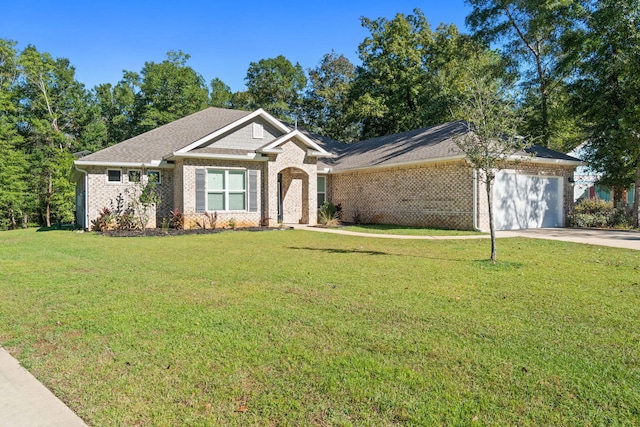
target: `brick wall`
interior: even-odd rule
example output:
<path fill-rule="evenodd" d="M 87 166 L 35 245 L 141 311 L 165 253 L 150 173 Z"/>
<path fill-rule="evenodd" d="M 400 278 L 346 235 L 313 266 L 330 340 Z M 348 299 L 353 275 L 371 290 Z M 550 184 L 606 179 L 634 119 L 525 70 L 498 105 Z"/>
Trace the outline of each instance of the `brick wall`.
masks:
<path fill-rule="evenodd" d="M 459 229 L 471 229 L 473 225 L 473 173 L 464 162 L 429 163 L 422 166 L 400 167 L 332 174 L 327 181 L 329 199 L 335 204 L 341 203 L 343 211 L 343 220 L 351 223 L 357 215 L 363 222 Z"/>
<path fill-rule="evenodd" d="M 135 183 L 129 182 L 128 175 L 129 168 L 89 167 L 88 172 L 88 184 L 87 199 L 89 223 L 87 227 L 91 228 L 91 221 L 97 218 L 101 210 L 106 207 L 117 213 L 123 212 L 129 205 L 136 194 Z M 152 228 L 160 225 L 163 218 L 168 218 L 173 205 L 173 171 L 164 168 L 161 172 L 161 182 L 157 188 L 160 193 L 161 199 L 159 206 L 151 208 L 149 220 L 147 227 Z M 107 169 L 116 169 L 121 171 L 121 179 L 119 183 L 107 182 Z M 146 182 L 146 175 L 142 173 L 142 183 Z M 131 170 L 142 171 L 139 167 Z"/>

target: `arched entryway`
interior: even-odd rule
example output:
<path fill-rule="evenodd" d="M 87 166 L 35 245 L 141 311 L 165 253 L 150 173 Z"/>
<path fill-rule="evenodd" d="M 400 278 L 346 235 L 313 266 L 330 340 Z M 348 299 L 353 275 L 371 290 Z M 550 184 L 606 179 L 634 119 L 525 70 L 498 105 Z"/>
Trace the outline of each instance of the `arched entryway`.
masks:
<path fill-rule="evenodd" d="M 304 171 L 298 168 L 290 167 L 280 171 L 278 174 L 278 221 L 284 223 L 309 224 L 309 175 Z"/>

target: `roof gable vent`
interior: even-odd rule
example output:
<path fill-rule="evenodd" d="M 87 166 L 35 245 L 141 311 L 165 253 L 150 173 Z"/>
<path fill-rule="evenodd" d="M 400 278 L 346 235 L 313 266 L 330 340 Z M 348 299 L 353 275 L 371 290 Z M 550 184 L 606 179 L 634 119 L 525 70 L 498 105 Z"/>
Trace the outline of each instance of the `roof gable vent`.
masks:
<path fill-rule="evenodd" d="M 253 138 L 256 139 L 263 139 L 264 137 L 264 129 L 262 124 L 258 123 L 253 123 Z"/>

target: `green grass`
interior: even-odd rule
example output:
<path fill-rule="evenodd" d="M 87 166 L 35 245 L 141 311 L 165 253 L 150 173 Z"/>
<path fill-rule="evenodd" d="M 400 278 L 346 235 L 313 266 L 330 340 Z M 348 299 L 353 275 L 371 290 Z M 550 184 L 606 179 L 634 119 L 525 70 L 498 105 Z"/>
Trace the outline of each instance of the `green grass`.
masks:
<path fill-rule="evenodd" d="M 362 224 L 358 225 L 352 225 L 341 227 L 342 230 L 372 234 L 386 234 L 399 235 L 422 236 L 463 236 L 485 234 L 483 233 L 474 231 L 456 230 L 431 228 L 404 226 L 384 224 Z"/>
<path fill-rule="evenodd" d="M 474 425 L 483 426 L 639 425 L 640 417 L 640 251 L 517 238 L 498 240 L 499 265 L 488 264 L 489 240 L 387 240 L 299 231 L 239 232 L 176 237 L 114 238 L 64 231 L 37 232 L 28 230 L 0 233 L 0 343 L 84 419 L 94 426 L 228 426 L 275 425 L 308 426 Z"/>

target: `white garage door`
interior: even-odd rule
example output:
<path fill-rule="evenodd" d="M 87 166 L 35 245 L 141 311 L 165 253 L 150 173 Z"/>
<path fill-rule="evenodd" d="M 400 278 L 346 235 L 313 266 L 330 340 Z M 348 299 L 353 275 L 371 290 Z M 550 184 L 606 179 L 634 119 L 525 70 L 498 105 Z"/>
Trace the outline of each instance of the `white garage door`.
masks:
<path fill-rule="evenodd" d="M 563 227 L 563 218 L 562 195 L 563 191 L 561 178 L 556 177 L 524 175 L 509 171 L 501 171 L 497 174 L 494 184 L 494 213 L 496 230 L 508 230 L 534 228 L 555 227 Z"/>

